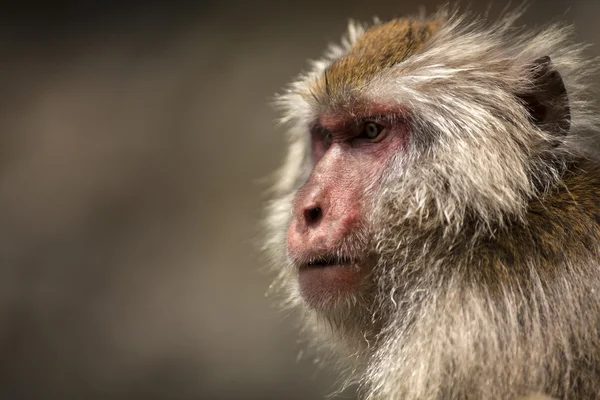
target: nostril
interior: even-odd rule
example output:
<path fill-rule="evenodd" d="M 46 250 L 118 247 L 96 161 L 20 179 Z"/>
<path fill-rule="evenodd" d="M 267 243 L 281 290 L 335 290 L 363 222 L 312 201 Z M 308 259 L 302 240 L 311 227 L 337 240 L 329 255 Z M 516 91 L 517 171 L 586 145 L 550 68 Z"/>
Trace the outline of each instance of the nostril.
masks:
<path fill-rule="evenodd" d="M 308 224 L 312 224 L 316 223 L 321 219 L 322 215 L 322 211 L 320 207 L 314 207 L 309 209 L 305 210 L 304 215 L 305 219 Z"/>

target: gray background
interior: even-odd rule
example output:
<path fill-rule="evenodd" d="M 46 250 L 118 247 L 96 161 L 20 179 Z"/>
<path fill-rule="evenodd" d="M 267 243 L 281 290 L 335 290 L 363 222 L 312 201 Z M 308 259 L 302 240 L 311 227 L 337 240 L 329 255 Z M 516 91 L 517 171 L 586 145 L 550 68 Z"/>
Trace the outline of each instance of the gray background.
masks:
<path fill-rule="evenodd" d="M 250 2 L 233 0 L 220 2 L 169 2 L 67 1 L 4 7 L 0 14 L 0 287 L 0 399 L 322 399 L 333 390 L 333 373 L 315 365 L 313 357 L 302 353 L 294 318 L 277 310 L 264 294 L 270 279 L 256 253 L 257 227 L 266 178 L 282 158 L 284 141 L 268 102 L 275 93 L 304 67 L 306 58 L 317 57 L 329 41 L 337 41 L 349 18 L 368 19 L 375 15 L 385 19 L 418 11 L 418 3 L 395 1 L 338 1 Z M 597 44 L 589 53 L 598 56 L 600 1 L 535 1 L 522 21 L 532 25 L 558 20 L 576 23 L 578 39 Z M 487 4 L 472 1 L 473 9 L 484 9 Z M 431 11 L 440 2 L 422 1 Z M 504 5 L 495 4 L 492 13 L 497 13 Z M 353 398 L 350 391 L 340 398 Z"/>

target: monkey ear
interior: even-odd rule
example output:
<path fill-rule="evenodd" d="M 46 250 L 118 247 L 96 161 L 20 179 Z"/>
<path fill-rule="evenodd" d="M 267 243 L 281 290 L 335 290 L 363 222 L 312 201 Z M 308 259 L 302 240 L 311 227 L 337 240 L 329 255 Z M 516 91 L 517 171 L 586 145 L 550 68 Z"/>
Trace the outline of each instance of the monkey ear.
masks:
<path fill-rule="evenodd" d="M 549 56 L 544 56 L 534 61 L 531 67 L 533 72 L 532 79 L 532 89 L 525 93 L 517 94 L 526 107 L 529 112 L 531 120 L 535 124 L 541 129 L 559 139 L 567 134 L 571 125 L 571 118 L 569 102 L 567 92 L 564 83 L 560 74 L 555 68 Z"/>

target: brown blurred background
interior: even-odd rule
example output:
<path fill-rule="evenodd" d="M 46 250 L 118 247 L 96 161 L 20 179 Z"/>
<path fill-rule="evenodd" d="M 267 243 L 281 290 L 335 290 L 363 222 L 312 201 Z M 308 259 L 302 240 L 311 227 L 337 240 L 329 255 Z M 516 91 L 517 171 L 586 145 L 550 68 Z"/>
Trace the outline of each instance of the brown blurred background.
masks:
<path fill-rule="evenodd" d="M 316 367 L 312 356 L 302 355 L 294 319 L 277 310 L 264 294 L 271 278 L 263 272 L 255 247 L 266 176 L 282 160 L 284 140 L 268 102 L 274 93 L 306 66 L 305 59 L 318 56 L 327 42 L 337 41 L 349 18 L 369 19 L 376 14 L 383 19 L 417 11 L 420 3 L 432 10 L 441 2 L 363 1 L 225 1 L 202 2 L 164 1 L 70 1 L 27 3 L 0 9 L 0 399 L 322 399 L 333 390 L 334 373 Z M 592 0 L 548 1 L 533 2 L 523 21 L 533 25 L 557 19 L 576 23 L 578 39 L 599 44 L 600 2 Z M 482 11 L 487 5 L 474 0 L 471 7 Z M 498 13 L 504 5 L 495 3 L 491 13 Z M 354 398 L 351 390 L 339 398 Z M 600 55 L 598 45 L 589 54 Z"/>

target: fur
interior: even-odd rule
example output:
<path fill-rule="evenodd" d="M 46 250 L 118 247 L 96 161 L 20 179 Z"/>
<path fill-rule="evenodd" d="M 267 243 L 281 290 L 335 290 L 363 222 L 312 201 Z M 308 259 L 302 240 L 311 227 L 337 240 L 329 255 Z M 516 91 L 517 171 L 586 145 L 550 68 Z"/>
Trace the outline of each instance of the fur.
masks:
<path fill-rule="evenodd" d="M 594 63 L 583 56 L 584 46 L 570 43 L 572 28 L 556 24 L 534 32 L 514 27 L 519 13 L 507 15 L 495 22 L 444 11 L 430 19 L 393 21 L 394 25 L 427 27 L 429 33 L 410 45 L 405 56 L 366 71 L 359 59 L 366 53 L 356 51 L 368 33 L 387 28 L 378 21 L 373 27 L 352 23 L 341 45 L 333 47 L 278 98 L 283 123 L 289 124 L 289 151 L 272 192 L 273 199 L 267 209 L 265 251 L 278 274 L 273 287 L 283 294 L 285 306 L 302 309 L 305 328 L 326 339 L 318 342 L 339 352 L 347 367 L 347 383 L 358 382 L 365 399 L 507 399 L 536 394 L 561 398 L 600 398 L 600 168 L 581 148 L 598 131 L 598 121 L 587 90 Z M 412 134 L 408 153 L 397 156 L 390 167 L 367 217 L 374 228 L 371 247 L 378 260 L 372 279 L 373 285 L 331 314 L 323 315 L 304 307 L 285 247 L 293 196 L 310 174 L 308 125 L 324 110 L 331 112 L 364 102 L 396 105 L 409 111 Z M 570 130 L 559 146 L 554 145 L 556 137 L 533 124 L 516 94 L 529 92 L 534 86 L 535 60 L 548 55 L 562 77 L 568 93 L 571 115 Z M 387 36 L 380 43 L 369 39 L 369 50 L 395 39 Z"/>

